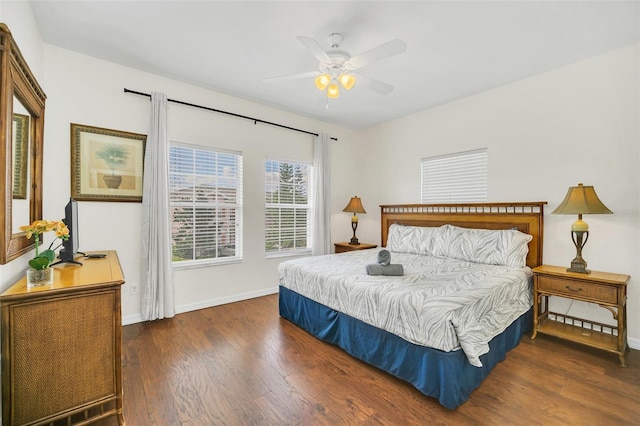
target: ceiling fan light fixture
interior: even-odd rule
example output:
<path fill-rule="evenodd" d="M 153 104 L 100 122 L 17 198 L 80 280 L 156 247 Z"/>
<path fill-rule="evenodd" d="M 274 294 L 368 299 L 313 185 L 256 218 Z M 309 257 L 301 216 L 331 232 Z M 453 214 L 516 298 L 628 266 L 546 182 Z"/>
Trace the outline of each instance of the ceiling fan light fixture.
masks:
<path fill-rule="evenodd" d="M 341 84 L 345 89 L 350 90 L 354 85 L 356 81 L 356 80 L 354 76 L 350 74 L 340 74 L 339 78 L 338 78 Z"/>
<path fill-rule="evenodd" d="M 336 82 L 332 82 L 328 87 L 327 94 L 328 97 L 334 99 L 339 97 L 339 87 L 337 83 Z"/>
<path fill-rule="evenodd" d="M 329 74 L 325 73 L 320 75 L 315 78 L 315 84 L 318 89 L 322 91 L 328 86 L 331 80 L 331 76 Z"/>
<path fill-rule="evenodd" d="M 326 90 L 327 98 L 339 98 L 339 85 L 346 90 L 351 90 L 358 80 L 358 85 L 383 95 L 387 95 L 393 90 L 393 86 L 359 74 L 355 75 L 351 73 L 376 61 L 406 52 L 407 44 L 398 38 L 379 45 L 359 55 L 351 56 L 348 52 L 340 50 L 343 39 L 341 34 L 332 32 L 329 36 L 329 43 L 331 50 L 327 51 L 314 39 L 303 36 L 297 36 L 298 41 L 318 60 L 318 70 L 270 78 L 262 80 L 268 82 L 295 80 L 305 78 L 313 78 L 316 88 L 322 92 Z"/>

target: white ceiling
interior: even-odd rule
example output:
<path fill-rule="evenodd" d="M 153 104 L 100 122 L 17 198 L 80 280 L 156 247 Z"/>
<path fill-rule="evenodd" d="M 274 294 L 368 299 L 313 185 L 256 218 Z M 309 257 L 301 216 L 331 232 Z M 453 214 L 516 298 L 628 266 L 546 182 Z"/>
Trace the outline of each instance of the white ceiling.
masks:
<path fill-rule="evenodd" d="M 47 43 L 113 62 L 255 101 L 349 128 L 364 128 L 429 108 L 634 43 L 639 40 L 639 3 L 635 1 L 528 1 L 343 1 L 339 2 L 319 1 L 86 1 L 30 0 L 43 38 Z M 342 90 L 340 98 L 330 101 L 315 88 L 312 78 L 272 84 L 263 83 L 264 78 L 317 70 L 317 60 L 295 37 L 299 35 L 313 38 L 328 50 L 327 36 L 336 31 L 345 37 L 341 49 L 356 55 L 397 37 L 407 43 L 407 51 L 403 54 L 377 62 L 359 70 L 360 74 L 391 84 L 396 88 L 390 95 L 380 95 L 357 85 L 350 91 Z M 187 101 L 178 93 L 166 93 L 171 98 Z M 206 105 L 210 107 L 224 109 L 224 105 Z"/>

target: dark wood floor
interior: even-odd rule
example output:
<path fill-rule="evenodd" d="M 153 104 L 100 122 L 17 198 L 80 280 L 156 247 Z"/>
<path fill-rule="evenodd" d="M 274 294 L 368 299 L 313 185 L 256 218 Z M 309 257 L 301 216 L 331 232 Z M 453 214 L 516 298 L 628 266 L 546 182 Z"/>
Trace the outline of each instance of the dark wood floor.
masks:
<path fill-rule="evenodd" d="M 159 425 L 443 425 L 483 424 L 608 425 L 640 424 L 640 351 L 631 350 L 627 356 L 627 368 L 619 367 L 616 355 L 542 336 L 533 341 L 525 336 L 518 347 L 509 353 L 506 360 L 499 364 L 465 404 L 453 411 L 444 408 L 409 385 L 355 359 L 335 347 L 320 341 L 278 316 L 277 296 L 274 295 L 178 315 L 173 319 L 125 326 L 123 334 L 123 361 L 125 417 L 128 426 Z M 115 425 L 111 418 L 100 425 Z"/>

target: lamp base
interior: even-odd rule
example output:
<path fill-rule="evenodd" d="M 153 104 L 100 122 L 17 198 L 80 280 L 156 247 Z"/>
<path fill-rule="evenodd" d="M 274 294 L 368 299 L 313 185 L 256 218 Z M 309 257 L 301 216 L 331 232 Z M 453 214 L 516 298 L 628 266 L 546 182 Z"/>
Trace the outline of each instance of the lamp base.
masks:
<path fill-rule="evenodd" d="M 354 213 L 351 224 L 352 225 L 353 235 L 351 239 L 349 244 L 353 245 L 357 245 L 360 243 L 359 242 L 356 236 L 356 231 L 358 224 L 358 222 L 356 214 Z"/>
<path fill-rule="evenodd" d="M 581 273 L 585 274 L 589 274 L 592 272 L 586 268 L 587 264 L 586 261 L 582 260 L 583 261 L 577 261 L 574 259 L 575 260 L 571 262 L 571 267 L 566 269 L 568 272 Z"/>
<path fill-rule="evenodd" d="M 590 274 L 590 272 L 587 268 L 587 262 L 583 259 L 582 254 L 582 250 L 588 239 L 589 235 L 589 231 L 572 231 L 571 236 L 577 251 L 576 256 L 571 262 L 571 267 L 567 269 L 568 272 L 572 272 L 586 274 Z"/>

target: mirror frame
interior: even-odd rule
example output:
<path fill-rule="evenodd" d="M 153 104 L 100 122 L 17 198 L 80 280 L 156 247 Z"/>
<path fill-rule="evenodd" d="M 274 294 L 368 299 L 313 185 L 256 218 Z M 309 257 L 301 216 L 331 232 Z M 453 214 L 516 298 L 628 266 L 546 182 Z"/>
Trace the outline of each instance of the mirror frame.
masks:
<path fill-rule="evenodd" d="M 4 202 L 4 215 L 0 219 L 0 240 L 2 244 L 0 248 L 0 264 L 5 264 L 31 250 L 35 244 L 33 239 L 27 239 L 24 232 L 13 233 L 12 225 L 13 175 L 13 138 L 12 131 L 14 94 L 30 114 L 29 170 L 31 186 L 27 190 L 29 201 L 29 218 L 25 225 L 42 218 L 42 174 L 44 118 L 46 96 L 32 73 L 6 25 L 0 22 L 0 182 L 2 189 L 0 193 L 0 200 Z"/>

